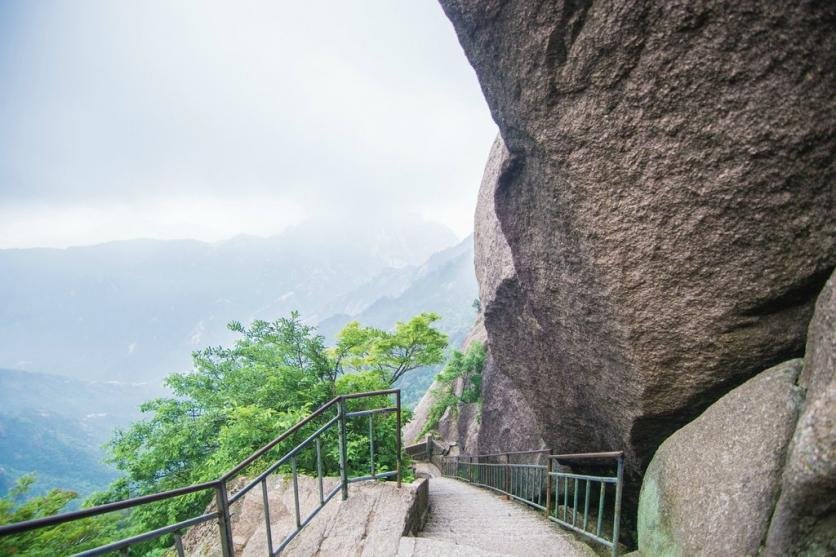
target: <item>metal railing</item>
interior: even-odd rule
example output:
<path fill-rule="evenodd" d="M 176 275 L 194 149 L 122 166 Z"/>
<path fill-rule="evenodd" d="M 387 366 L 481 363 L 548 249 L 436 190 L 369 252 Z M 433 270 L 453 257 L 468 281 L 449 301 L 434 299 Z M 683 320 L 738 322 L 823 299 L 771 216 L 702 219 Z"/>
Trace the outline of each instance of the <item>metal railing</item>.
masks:
<path fill-rule="evenodd" d="M 230 507 L 257 486 L 261 486 L 268 549 L 271 556 L 277 556 L 337 493 L 341 492 L 343 501 L 349 497 L 348 485 L 353 482 L 396 477 L 398 487 L 401 487 L 401 397 L 399 388 L 380 391 L 342 395 L 334 398 L 248 457 L 217 480 L 97 506 L 63 514 L 0 526 L 0 537 L 20 534 L 122 510 L 130 509 L 194 493 L 214 491 L 215 510 L 76 554 L 74 557 L 86 557 L 115 553 L 126 555 L 131 546 L 173 533 L 176 552 L 181 557 L 185 556 L 181 534 L 187 528 L 213 520 L 217 520 L 222 556 L 232 557 L 234 553 Z M 293 488 L 295 528 L 275 545 L 272 535 L 267 479 L 282 466 L 290 464 Z M 349 477 L 347 450 L 347 420 L 368 417 L 369 425 L 369 457 L 370 467 L 368 475 Z M 396 470 L 377 472 L 375 466 L 374 416 L 396 412 Z M 326 419 L 332 411 L 333 416 L 291 449 L 275 460 L 243 487 L 231 494 L 228 483 L 279 444 L 289 439 L 319 418 Z M 298 480 L 298 458 L 307 448 L 313 451 L 316 464 L 319 498 L 316 507 L 303 518 L 301 513 Z M 325 494 L 323 486 L 323 436 L 335 427 L 337 431 L 340 481 L 336 487 Z M 387 397 L 387 405 L 392 394 L 395 398 L 395 405 L 349 412 L 346 401 L 374 397 Z"/>
<path fill-rule="evenodd" d="M 442 457 L 441 474 L 503 493 L 508 497 L 541 510 L 548 519 L 583 536 L 610 548 L 612 557 L 618 557 L 624 461 L 623 452 L 586 453 L 554 455 L 551 450 L 544 450 L 498 453 L 473 456 Z M 606 463 L 615 468 L 615 475 L 595 475 L 574 473 L 564 467 L 563 462 L 594 463 Z M 581 501 L 583 506 L 583 512 L 578 508 Z"/>
<path fill-rule="evenodd" d="M 403 449 L 404 453 L 413 459 L 430 461 L 433 456 L 441 456 L 447 454 L 447 449 L 435 441 L 431 435 L 427 435 L 425 441 L 406 446 Z"/>

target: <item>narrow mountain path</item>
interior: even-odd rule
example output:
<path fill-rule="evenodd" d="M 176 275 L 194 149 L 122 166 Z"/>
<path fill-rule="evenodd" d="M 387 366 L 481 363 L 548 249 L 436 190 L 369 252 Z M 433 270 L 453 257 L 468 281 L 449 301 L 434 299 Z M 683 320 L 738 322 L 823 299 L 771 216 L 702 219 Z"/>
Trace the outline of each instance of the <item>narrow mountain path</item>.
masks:
<path fill-rule="evenodd" d="M 538 512 L 517 502 L 505 500 L 503 496 L 489 490 L 472 486 L 459 480 L 441 477 L 431 477 L 429 485 L 430 512 L 426 525 L 418 538 L 401 538 L 399 557 L 437 557 L 441 555 L 462 556 L 474 555 L 531 557 L 536 556 L 583 557 L 595 557 L 594 551 L 549 521 Z"/>

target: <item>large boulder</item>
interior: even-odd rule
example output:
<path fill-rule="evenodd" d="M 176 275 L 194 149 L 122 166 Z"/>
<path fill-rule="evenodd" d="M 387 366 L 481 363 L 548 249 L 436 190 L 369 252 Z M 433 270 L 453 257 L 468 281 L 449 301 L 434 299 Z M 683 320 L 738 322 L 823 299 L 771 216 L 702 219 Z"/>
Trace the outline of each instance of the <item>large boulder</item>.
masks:
<path fill-rule="evenodd" d="M 494 206 L 495 192 L 503 178 L 511 170 L 512 159 L 501 137 L 497 137 L 491 149 L 481 184 L 474 225 L 476 275 L 478 280 L 485 326 L 489 321 L 493 334 L 486 333 L 488 353 L 482 381 L 482 420 L 478 436 L 480 453 L 486 453 L 538 449 L 544 446 L 543 435 L 540 429 L 542 425 L 525 393 L 527 385 L 516 383 L 528 381 L 531 376 L 523 370 L 529 362 L 497 359 L 493 354 L 508 355 L 513 353 L 515 344 L 529 345 L 546 339 L 537 334 L 536 322 L 521 293 L 510 248 L 501 230 Z M 536 336 L 531 339 L 532 330 Z"/>
<path fill-rule="evenodd" d="M 836 181 L 836 114 L 831 103 L 836 84 L 831 57 L 836 49 L 836 2 L 613 0 L 604 2 L 544 0 L 440 0 L 477 75 L 505 146 L 495 146 L 480 196 L 476 232 L 477 266 L 491 358 L 507 381 L 493 384 L 511 386 L 523 405 L 509 405 L 505 412 L 529 413 L 504 419 L 524 423 L 548 445 L 562 452 L 624 449 L 627 454 L 627 518 L 643 471 L 660 443 L 726 393 L 768 367 L 801 354 L 815 297 L 836 263 L 833 186 Z M 487 391 L 483 396 L 498 406 L 505 393 Z"/>
<path fill-rule="evenodd" d="M 645 556 L 756 556 L 766 535 L 773 507 L 778 496 L 787 446 L 793 434 L 802 398 L 802 391 L 795 383 L 801 368 L 801 360 L 792 360 L 765 371 L 731 392 L 707 409 L 702 415 L 667 439 L 659 448 L 648 467 L 641 490 L 638 520 L 639 551 Z"/>
<path fill-rule="evenodd" d="M 809 330 L 803 372 L 799 383 L 806 389 L 805 405 L 794 434 L 783 476 L 780 496 L 770 526 L 765 555 L 774 556 L 819 555 L 836 555 L 836 274 L 830 278 L 817 303 L 816 311 Z"/>

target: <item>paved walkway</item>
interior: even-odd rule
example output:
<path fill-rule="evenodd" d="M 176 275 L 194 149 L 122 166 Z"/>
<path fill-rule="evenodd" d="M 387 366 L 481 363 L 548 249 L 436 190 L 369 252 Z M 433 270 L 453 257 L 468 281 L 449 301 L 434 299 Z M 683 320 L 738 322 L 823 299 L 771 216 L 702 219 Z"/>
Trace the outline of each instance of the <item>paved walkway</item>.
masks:
<path fill-rule="evenodd" d="M 431 477 L 429 485 L 430 513 L 423 532 L 416 538 L 402 538 L 399 553 L 400 557 L 447 556 L 466 556 L 470 555 L 531 557 L 538 556 L 580 557 L 596 557 L 594 551 L 549 521 L 538 512 L 517 502 L 505 500 L 503 496 L 487 489 L 475 487 L 461 481 L 442 477 Z"/>

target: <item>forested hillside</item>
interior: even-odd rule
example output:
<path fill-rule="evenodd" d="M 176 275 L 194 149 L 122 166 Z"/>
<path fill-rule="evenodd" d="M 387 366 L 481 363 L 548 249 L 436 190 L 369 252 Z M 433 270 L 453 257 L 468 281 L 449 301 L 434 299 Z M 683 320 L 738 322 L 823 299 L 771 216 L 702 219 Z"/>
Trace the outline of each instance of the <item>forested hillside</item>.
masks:
<path fill-rule="evenodd" d="M 38 479 L 34 489 L 39 492 L 58 487 L 71 488 L 81 493 L 87 493 L 105 485 L 115 477 L 115 471 L 103 462 L 102 445 L 110 439 L 114 428 L 123 427 L 140 417 L 139 404 L 160 394 L 161 387 L 148 384 L 127 384 L 83 381 L 58 376 L 0 369 L 0 496 L 12 485 L 15 479 L 26 473 L 36 472 Z"/>

